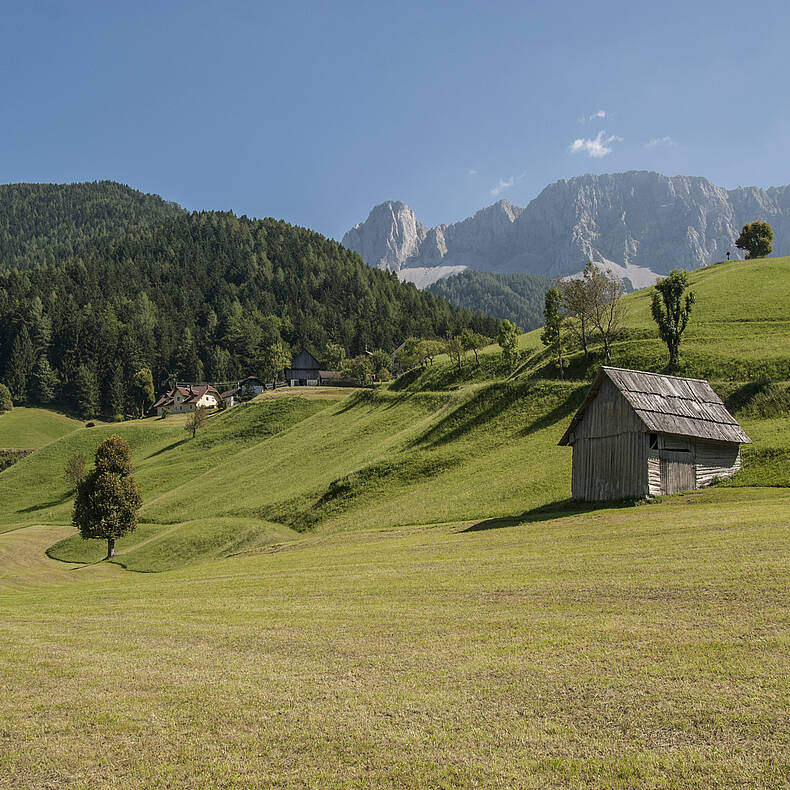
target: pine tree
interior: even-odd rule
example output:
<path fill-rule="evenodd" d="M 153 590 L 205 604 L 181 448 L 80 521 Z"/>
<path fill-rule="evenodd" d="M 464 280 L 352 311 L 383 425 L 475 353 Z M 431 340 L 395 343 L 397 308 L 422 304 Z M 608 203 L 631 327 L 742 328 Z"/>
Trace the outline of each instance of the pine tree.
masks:
<path fill-rule="evenodd" d="M 54 399 L 58 383 L 58 379 L 49 362 L 46 356 L 42 355 L 38 359 L 33 373 L 31 386 L 33 398 L 37 403 L 44 404 L 48 404 Z"/>
<path fill-rule="evenodd" d="M 89 419 L 96 416 L 99 410 L 99 392 L 98 381 L 95 373 L 85 365 L 80 365 L 77 369 L 74 384 L 74 394 L 78 412 L 83 419 Z"/>
<path fill-rule="evenodd" d="M 31 378 L 35 362 L 34 349 L 26 326 L 22 325 L 21 329 L 17 333 L 12 343 L 10 356 L 6 366 L 5 379 L 14 401 L 18 403 L 25 403 L 28 399 L 28 385 Z"/>

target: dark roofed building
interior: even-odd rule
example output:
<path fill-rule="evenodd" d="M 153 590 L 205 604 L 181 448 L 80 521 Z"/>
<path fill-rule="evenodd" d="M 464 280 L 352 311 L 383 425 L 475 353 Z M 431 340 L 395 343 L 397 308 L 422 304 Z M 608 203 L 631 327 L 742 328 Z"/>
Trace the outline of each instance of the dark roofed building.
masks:
<path fill-rule="evenodd" d="M 177 385 L 174 388 L 162 394 L 151 408 L 156 411 L 157 416 L 161 416 L 165 409 L 174 413 L 193 412 L 196 407 L 201 406 L 208 408 L 217 408 L 222 398 L 219 392 L 212 386 L 208 384 L 191 384 Z"/>
<path fill-rule="evenodd" d="M 751 441 L 707 381 L 603 366 L 600 370 L 585 399 L 559 443 L 573 446 L 572 496 L 577 500 L 594 501 L 650 497 L 698 488 L 732 475 L 740 468 L 740 444 Z"/>
<path fill-rule="evenodd" d="M 285 370 L 285 379 L 291 386 L 306 385 L 318 385 L 320 381 L 320 370 L 321 366 L 319 362 L 312 354 L 303 349 L 291 362 L 291 367 Z"/>

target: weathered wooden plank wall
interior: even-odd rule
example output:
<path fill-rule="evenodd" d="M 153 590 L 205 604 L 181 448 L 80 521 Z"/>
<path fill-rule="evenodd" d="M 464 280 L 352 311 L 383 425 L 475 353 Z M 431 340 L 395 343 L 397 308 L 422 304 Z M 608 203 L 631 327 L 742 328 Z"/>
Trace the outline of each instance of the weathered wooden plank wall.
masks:
<path fill-rule="evenodd" d="M 696 487 L 703 487 L 711 484 L 718 479 L 730 477 L 741 468 L 740 449 L 739 444 L 697 440 L 695 448 L 696 462 Z"/>
<path fill-rule="evenodd" d="M 647 433 L 624 433 L 616 436 L 590 438 L 576 441 L 573 446 L 572 492 L 574 499 L 586 501 L 601 501 L 645 497 L 648 493 L 646 454 L 647 450 Z"/>

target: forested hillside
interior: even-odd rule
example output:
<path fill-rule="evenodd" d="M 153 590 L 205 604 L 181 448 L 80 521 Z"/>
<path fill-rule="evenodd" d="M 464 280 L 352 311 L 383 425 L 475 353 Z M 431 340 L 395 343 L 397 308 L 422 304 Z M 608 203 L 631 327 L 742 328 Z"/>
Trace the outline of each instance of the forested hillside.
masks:
<path fill-rule="evenodd" d="M 18 184 L 0 185 L 0 266 L 28 268 L 44 264 L 51 264 L 71 256 L 82 256 L 106 242 L 150 227 L 161 220 L 184 212 L 177 204 L 166 201 L 156 195 L 142 193 L 127 186 L 109 181 L 68 184 Z"/>
<path fill-rule="evenodd" d="M 472 270 L 468 270 L 440 280 L 430 286 L 427 290 L 446 299 L 455 306 L 472 310 L 480 310 L 497 318 L 511 320 L 525 332 L 542 325 L 545 292 L 551 287 L 552 280 L 542 275 L 518 273 L 510 274 L 501 274 Z"/>
<path fill-rule="evenodd" d="M 47 403 L 56 398 L 79 408 L 82 415 L 126 413 L 134 407 L 132 384 L 136 371 L 149 366 L 157 386 L 173 374 L 183 380 L 234 380 L 247 374 L 270 375 L 290 349 L 309 348 L 319 355 L 329 342 L 339 343 L 353 356 L 366 348 L 392 350 L 408 335 L 440 337 L 470 326 L 490 336 L 496 332 L 496 319 L 451 307 L 446 301 L 399 282 L 396 276 L 368 268 L 358 255 L 316 233 L 271 219 L 255 220 L 219 212 L 186 213 L 160 200 L 161 217 L 155 217 L 156 199 L 140 195 L 140 211 L 120 236 L 112 230 L 120 204 L 113 198 L 137 194 L 118 185 L 98 184 L 58 188 L 40 204 L 20 187 L 5 192 L 1 215 L 13 218 L 14 240 L 5 244 L 10 254 L 0 262 L 0 377 L 18 403 Z M 105 207 L 94 191 L 113 196 Z"/>

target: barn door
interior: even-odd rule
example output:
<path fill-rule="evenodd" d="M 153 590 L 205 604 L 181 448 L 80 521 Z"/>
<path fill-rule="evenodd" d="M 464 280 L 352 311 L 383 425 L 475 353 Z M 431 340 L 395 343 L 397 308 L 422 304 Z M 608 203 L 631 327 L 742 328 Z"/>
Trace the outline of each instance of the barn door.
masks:
<path fill-rule="evenodd" d="M 661 450 L 659 454 L 660 462 L 660 494 L 672 494 L 693 489 L 695 488 L 695 472 L 692 455 L 689 451 L 679 451 Z"/>

